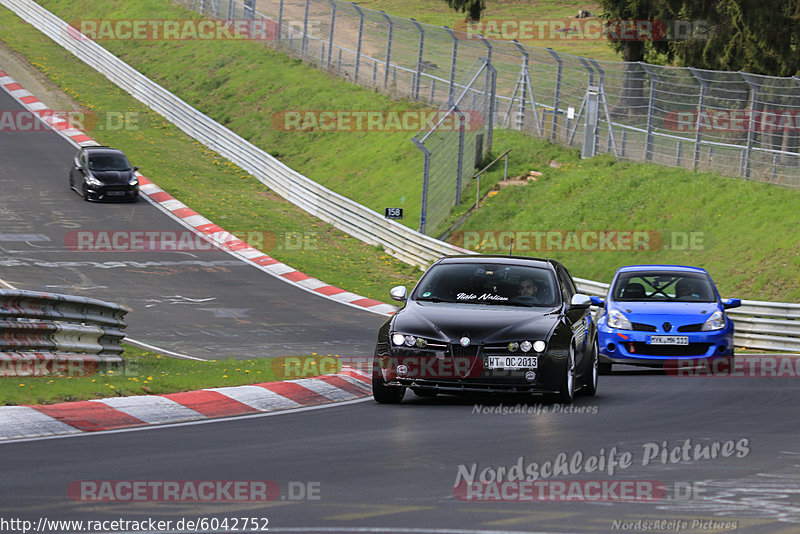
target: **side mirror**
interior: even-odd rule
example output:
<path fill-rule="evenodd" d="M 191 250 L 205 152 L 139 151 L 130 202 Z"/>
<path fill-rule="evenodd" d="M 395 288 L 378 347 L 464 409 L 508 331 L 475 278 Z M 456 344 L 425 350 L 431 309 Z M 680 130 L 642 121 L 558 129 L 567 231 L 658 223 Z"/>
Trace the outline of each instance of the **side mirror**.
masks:
<path fill-rule="evenodd" d="M 139 170 L 139 167 L 138 166 L 134 166 L 132 169 L 134 173 L 135 172 Z"/>
<path fill-rule="evenodd" d="M 604 300 L 601 298 L 596 296 L 592 296 L 590 297 L 591 305 L 599 307 L 604 307 Z"/>
<path fill-rule="evenodd" d="M 726 300 L 722 302 L 724 308 L 727 309 L 739 307 L 741 306 L 741 299 L 737 298 L 732 298 Z"/>
<path fill-rule="evenodd" d="M 588 295 L 580 294 L 575 294 L 572 298 L 570 304 L 570 309 L 588 309 L 592 302 L 591 299 Z"/>
<path fill-rule="evenodd" d="M 407 301 L 407 290 L 405 286 L 394 286 L 390 291 L 390 295 L 392 299 L 403 302 Z"/>

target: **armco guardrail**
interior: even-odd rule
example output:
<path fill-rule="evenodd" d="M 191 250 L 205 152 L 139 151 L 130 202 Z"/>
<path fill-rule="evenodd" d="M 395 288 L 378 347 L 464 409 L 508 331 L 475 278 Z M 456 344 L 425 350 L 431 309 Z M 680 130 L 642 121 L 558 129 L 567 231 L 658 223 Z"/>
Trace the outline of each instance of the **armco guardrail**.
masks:
<path fill-rule="evenodd" d="M 120 355 L 124 350 L 120 343 L 124 336 L 123 329 L 127 326 L 124 317 L 129 309 L 120 305 L 89 298 L 21 290 L 0 290 L 0 376 L 18 376 L 64 374 L 86 374 L 97 371 L 101 365 L 110 366 L 123 362 Z"/>
<path fill-rule="evenodd" d="M 2 4 L 119 86 L 179 127 L 186 133 L 224 156 L 255 176 L 266 185 L 294 204 L 345 232 L 371 245 L 381 245 L 389 253 L 407 263 L 424 266 L 445 255 L 471 252 L 419 233 L 393 221 L 387 220 L 377 213 L 321 186 L 290 168 L 192 107 L 143 75 L 89 39 L 76 39 L 74 29 L 68 30 L 68 24 L 31 0 L 0 0 Z M 736 346 L 758 349 L 800 351 L 800 342 L 794 322 L 800 318 L 800 305 L 751 301 L 743 301 L 743 307 L 730 311 L 737 325 Z M 589 294 L 605 296 L 609 284 L 576 278 L 579 289 Z"/>

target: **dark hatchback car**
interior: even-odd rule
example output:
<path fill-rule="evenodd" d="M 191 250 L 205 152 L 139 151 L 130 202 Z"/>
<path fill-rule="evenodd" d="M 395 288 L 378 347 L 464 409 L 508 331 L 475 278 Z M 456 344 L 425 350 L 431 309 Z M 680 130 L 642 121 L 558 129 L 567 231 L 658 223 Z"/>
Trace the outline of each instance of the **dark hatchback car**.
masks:
<path fill-rule="evenodd" d="M 88 146 L 80 148 L 74 159 L 69 176 L 69 187 L 79 193 L 85 200 L 108 201 L 137 201 L 139 193 L 139 184 L 135 172 L 139 167 L 132 167 L 124 153 L 119 150 L 103 146 Z"/>
<path fill-rule="evenodd" d="M 404 307 L 383 324 L 379 331 L 373 366 L 373 397 L 380 403 L 401 403 L 407 388 L 422 397 L 440 394 L 476 393 L 545 395 L 559 402 L 570 403 L 576 392 L 594 396 L 597 387 L 598 363 L 597 330 L 589 311 L 590 297 L 578 293 L 571 277 L 563 265 L 553 260 L 508 256 L 450 256 L 437 261 L 425 272 L 409 296 L 404 285 L 391 289 L 392 298 L 406 303 Z"/>

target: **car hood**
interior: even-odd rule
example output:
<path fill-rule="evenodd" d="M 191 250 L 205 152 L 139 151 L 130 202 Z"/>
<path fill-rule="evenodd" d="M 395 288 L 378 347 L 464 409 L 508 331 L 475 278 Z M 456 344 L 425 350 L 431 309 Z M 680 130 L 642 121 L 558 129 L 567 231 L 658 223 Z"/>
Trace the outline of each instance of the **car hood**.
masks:
<path fill-rule="evenodd" d="M 454 303 L 436 303 L 408 301 L 407 306 L 395 315 L 392 327 L 394 331 L 430 338 L 453 341 L 465 336 L 476 342 L 499 342 L 520 339 L 547 339 L 559 317 L 559 308 L 539 308 L 513 307 L 497 305 L 469 305 Z"/>
<path fill-rule="evenodd" d="M 684 322 L 702 318 L 704 320 L 715 311 L 722 308 L 719 303 L 713 302 L 613 302 L 612 307 L 622 312 L 629 320 L 637 322 L 646 322 L 650 320 L 669 317 Z"/>
<path fill-rule="evenodd" d="M 96 179 L 105 184 L 128 184 L 134 176 L 133 171 L 129 169 L 130 170 L 116 171 L 92 171 L 92 174 Z"/>

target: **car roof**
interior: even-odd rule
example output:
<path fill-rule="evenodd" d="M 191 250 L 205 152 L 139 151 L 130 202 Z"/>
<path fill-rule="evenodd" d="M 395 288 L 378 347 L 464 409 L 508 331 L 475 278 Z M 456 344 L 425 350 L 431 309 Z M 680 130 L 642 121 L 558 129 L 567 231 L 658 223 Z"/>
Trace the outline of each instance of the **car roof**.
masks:
<path fill-rule="evenodd" d="M 467 263 L 484 263 L 488 262 L 499 263 L 507 265 L 529 266 L 547 269 L 561 264 L 557 260 L 530 257 L 520 256 L 496 255 L 457 255 L 453 256 L 447 256 L 437 261 L 436 264 Z"/>
<path fill-rule="evenodd" d="M 629 272 L 652 271 L 664 271 L 687 272 L 691 272 L 701 274 L 708 274 L 706 270 L 702 268 L 691 266 L 674 265 L 664 264 L 648 264 L 646 265 L 637 265 L 625 266 L 618 269 L 617 273 Z"/>
<path fill-rule="evenodd" d="M 94 151 L 110 153 L 119 153 L 124 155 L 124 152 L 118 149 L 106 146 L 82 146 L 81 149 L 83 151 Z"/>

